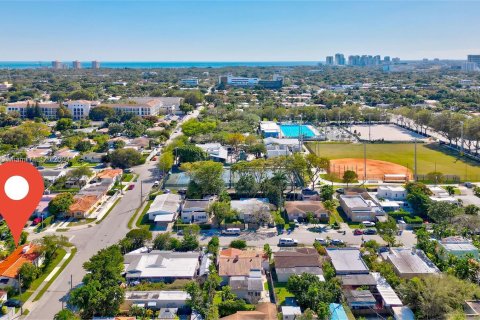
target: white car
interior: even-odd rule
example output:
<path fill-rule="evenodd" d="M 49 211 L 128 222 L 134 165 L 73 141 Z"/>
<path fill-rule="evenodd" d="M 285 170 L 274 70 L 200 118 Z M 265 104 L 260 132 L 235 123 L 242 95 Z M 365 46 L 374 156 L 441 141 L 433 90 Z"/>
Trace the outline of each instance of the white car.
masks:
<path fill-rule="evenodd" d="M 315 242 L 316 242 L 324 246 L 328 245 L 328 240 L 327 240 L 323 238 L 315 238 Z"/>
<path fill-rule="evenodd" d="M 362 224 L 366 227 L 375 227 L 375 223 L 370 221 L 363 221 Z"/>
<path fill-rule="evenodd" d="M 155 181 L 153 184 L 153 187 L 158 187 L 159 185 L 159 181 Z"/>
<path fill-rule="evenodd" d="M 298 241 L 296 239 L 288 238 L 280 238 L 279 241 L 278 246 L 296 246 L 298 245 Z"/>

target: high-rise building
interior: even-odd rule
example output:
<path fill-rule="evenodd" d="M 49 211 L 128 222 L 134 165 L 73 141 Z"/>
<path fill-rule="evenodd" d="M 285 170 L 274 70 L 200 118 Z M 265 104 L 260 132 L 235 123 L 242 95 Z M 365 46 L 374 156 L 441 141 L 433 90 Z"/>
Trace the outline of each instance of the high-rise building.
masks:
<path fill-rule="evenodd" d="M 96 60 L 94 61 L 92 61 L 91 65 L 92 69 L 100 69 L 100 62 Z"/>
<path fill-rule="evenodd" d="M 81 65 L 80 61 L 76 60 L 72 62 L 72 65 L 73 69 L 81 69 Z"/>
<path fill-rule="evenodd" d="M 480 55 L 468 55 L 467 57 L 467 61 L 470 62 L 476 63 L 479 67 L 480 65 Z"/>
<path fill-rule="evenodd" d="M 62 67 L 62 63 L 60 61 L 56 60 L 54 61 L 52 61 L 52 68 L 55 69 L 61 69 Z"/>
<path fill-rule="evenodd" d="M 391 59 L 390 56 L 385 56 L 384 59 L 384 63 L 390 63 Z"/>
<path fill-rule="evenodd" d="M 327 56 L 326 59 L 326 65 L 333 65 L 334 63 L 334 57 L 332 56 Z"/>
<path fill-rule="evenodd" d="M 345 58 L 343 54 L 338 53 L 336 54 L 335 55 L 335 65 L 345 65 Z"/>
<path fill-rule="evenodd" d="M 465 61 L 461 67 L 462 71 L 470 72 L 475 71 L 480 71 L 480 68 L 478 64 L 474 62 L 472 62 L 466 61 L 466 63 Z"/>
<path fill-rule="evenodd" d="M 395 63 L 399 63 L 400 62 L 400 58 L 396 57 L 392 59 L 392 62 Z"/>

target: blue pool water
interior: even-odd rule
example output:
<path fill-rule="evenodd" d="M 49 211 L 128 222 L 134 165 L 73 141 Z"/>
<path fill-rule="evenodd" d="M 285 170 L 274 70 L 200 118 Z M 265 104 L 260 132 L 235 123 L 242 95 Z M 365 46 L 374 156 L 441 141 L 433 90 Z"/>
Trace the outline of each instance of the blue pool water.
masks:
<path fill-rule="evenodd" d="M 281 130 L 283 135 L 284 136 L 288 138 L 297 138 L 301 135 L 300 134 L 304 137 L 310 138 L 315 136 L 314 132 L 307 126 L 306 125 L 284 124 L 283 124 L 279 126 Z"/>

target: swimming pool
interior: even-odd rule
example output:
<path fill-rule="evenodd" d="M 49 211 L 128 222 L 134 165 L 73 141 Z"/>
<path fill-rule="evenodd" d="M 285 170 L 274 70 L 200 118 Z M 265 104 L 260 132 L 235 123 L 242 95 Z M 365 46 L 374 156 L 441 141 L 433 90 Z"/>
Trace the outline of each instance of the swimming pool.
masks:
<path fill-rule="evenodd" d="M 304 136 L 302 137 L 310 138 L 315 136 L 315 134 L 308 125 L 285 124 L 284 124 L 280 124 L 280 128 L 284 137 L 291 138 L 299 138 L 300 135 Z"/>

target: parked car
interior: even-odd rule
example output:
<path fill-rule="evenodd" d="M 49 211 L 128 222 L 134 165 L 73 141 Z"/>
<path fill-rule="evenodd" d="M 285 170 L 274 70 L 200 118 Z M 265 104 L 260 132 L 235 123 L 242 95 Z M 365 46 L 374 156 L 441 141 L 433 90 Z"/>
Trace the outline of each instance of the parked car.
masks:
<path fill-rule="evenodd" d="M 473 188 L 473 184 L 470 182 L 466 182 L 464 183 L 465 187 L 469 188 Z"/>
<path fill-rule="evenodd" d="M 155 181 L 153 184 L 153 187 L 158 187 L 159 185 L 159 181 Z"/>
<path fill-rule="evenodd" d="M 128 190 L 133 190 L 135 186 L 134 184 L 130 184 L 128 188 Z"/>
<path fill-rule="evenodd" d="M 324 246 L 328 245 L 328 240 L 327 240 L 323 238 L 315 238 L 315 242 L 316 242 Z"/>
<path fill-rule="evenodd" d="M 340 189 L 336 189 L 336 192 L 340 194 L 344 194 L 345 190 L 342 188 L 338 188 Z"/>
<path fill-rule="evenodd" d="M 353 235 L 363 235 L 364 232 L 360 229 L 355 229 L 353 233 L 355 234 Z"/>
<path fill-rule="evenodd" d="M 155 156 L 151 158 L 151 161 L 156 161 L 157 159 L 157 157 Z"/>
<path fill-rule="evenodd" d="M 363 221 L 362 224 L 363 226 L 368 227 L 375 227 L 375 223 L 370 221 Z"/>
<path fill-rule="evenodd" d="M 344 243 L 344 241 L 340 239 L 332 239 L 330 243 L 333 245 L 343 245 Z"/>
<path fill-rule="evenodd" d="M 373 235 L 377 234 L 377 230 L 375 229 L 370 228 L 363 230 L 363 234 L 368 235 Z"/>
<path fill-rule="evenodd" d="M 23 304 L 23 302 L 19 300 L 15 299 L 8 299 L 4 304 L 4 306 L 11 307 L 20 308 Z"/>
<path fill-rule="evenodd" d="M 222 233 L 224 235 L 240 235 L 241 231 L 240 228 L 227 228 L 226 230 L 222 230 L 221 234 Z"/>
<path fill-rule="evenodd" d="M 38 217 L 34 219 L 32 223 L 32 226 L 39 225 L 37 224 L 41 223 L 42 219 L 39 217 Z"/>
<path fill-rule="evenodd" d="M 133 170 L 126 168 L 128 169 L 124 169 L 124 173 L 131 173 L 132 171 Z"/>
<path fill-rule="evenodd" d="M 290 238 L 280 238 L 279 241 L 278 246 L 288 247 L 291 246 L 297 246 L 298 244 L 298 240 Z"/>

